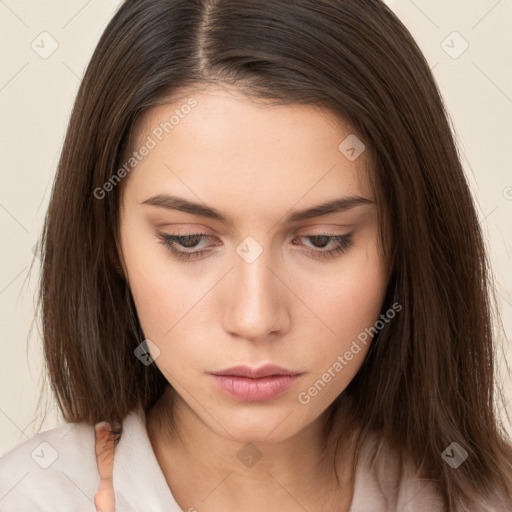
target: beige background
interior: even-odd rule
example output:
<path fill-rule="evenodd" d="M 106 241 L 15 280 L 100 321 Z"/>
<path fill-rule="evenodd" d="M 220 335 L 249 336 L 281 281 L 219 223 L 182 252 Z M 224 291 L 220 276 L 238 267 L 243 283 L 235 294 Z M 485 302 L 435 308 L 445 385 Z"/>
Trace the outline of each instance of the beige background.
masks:
<path fill-rule="evenodd" d="M 0 210 L 1 261 L 0 270 L 0 324 L 2 334 L 0 344 L 0 454 L 33 434 L 41 370 L 41 342 L 36 328 L 27 344 L 28 334 L 34 311 L 35 294 L 39 267 L 36 259 L 29 281 L 28 275 L 34 247 L 39 236 L 70 111 L 83 72 L 97 41 L 121 1 L 93 0 L 0 0 L 0 44 L 2 59 L 0 75 Z M 396 0 L 389 3 L 418 41 L 434 71 L 454 124 L 469 182 L 479 204 L 479 213 L 490 251 L 490 258 L 495 276 L 506 337 L 501 336 L 498 353 L 508 401 L 512 399 L 511 379 L 503 367 L 504 353 L 512 362 L 512 352 L 509 341 L 512 331 L 512 284 L 511 261 L 512 239 L 512 71 L 511 0 L 449 0 L 442 2 L 430 0 Z M 61 421 L 53 408 L 43 427 L 53 426 Z M 52 50 L 52 44 L 59 46 L 52 55 L 44 59 L 38 54 Z"/>

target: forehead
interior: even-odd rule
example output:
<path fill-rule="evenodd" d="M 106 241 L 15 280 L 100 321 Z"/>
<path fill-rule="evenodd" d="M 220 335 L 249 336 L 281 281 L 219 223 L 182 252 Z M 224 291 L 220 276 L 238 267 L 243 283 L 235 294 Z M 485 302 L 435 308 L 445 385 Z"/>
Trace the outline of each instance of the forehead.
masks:
<path fill-rule="evenodd" d="M 141 200 L 151 194 L 177 192 L 209 202 L 227 201 L 241 206 L 259 203 L 260 209 L 269 204 L 280 205 L 313 195 L 317 198 L 328 199 L 327 195 L 354 194 L 372 196 L 366 168 L 367 158 L 365 150 L 354 161 L 346 157 L 344 141 L 359 140 L 345 121 L 325 109 L 301 104 L 277 105 L 248 98 L 235 89 L 211 87 L 182 94 L 171 101 L 152 108 L 145 112 L 135 125 L 127 158 L 144 145 L 151 146 L 150 150 L 136 165 L 126 184 L 129 194 Z"/>

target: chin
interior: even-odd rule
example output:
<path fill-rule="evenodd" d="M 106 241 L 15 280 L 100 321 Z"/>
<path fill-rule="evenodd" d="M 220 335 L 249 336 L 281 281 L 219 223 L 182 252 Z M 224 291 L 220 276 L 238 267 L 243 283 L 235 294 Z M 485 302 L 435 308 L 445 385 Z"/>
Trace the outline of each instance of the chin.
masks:
<path fill-rule="evenodd" d="M 236 418 L 231 413 L 228 420 L 221 420 L 219 416 L 213 416 L 219 418 L 219 423 L 210 424 L 218 434 L 230 440 L 242 443 L 267 444 L 282 442 L 291 437 L 301 430 L 301 426 L 294 422 L 288 422 L 285 418 L 294 416 L 283 410 L 280 414 L 264 415 L 256 411 L 251 414 L 243 414 Z M 223 425 L 227 428 L 224 431 Z"/>

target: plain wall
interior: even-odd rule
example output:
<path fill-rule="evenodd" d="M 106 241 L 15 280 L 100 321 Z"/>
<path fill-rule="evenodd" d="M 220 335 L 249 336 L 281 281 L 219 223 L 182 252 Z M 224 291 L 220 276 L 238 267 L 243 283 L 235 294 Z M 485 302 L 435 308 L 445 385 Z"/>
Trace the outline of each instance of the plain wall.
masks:
<path fill-rule="evenodd" d="M 0 230 L 1 241 L 0 292 L 1 351 L 0 362 L 0 455 L 33 434 L 42 365 L 40 337 L 36 327 L 27 346 L 28 334 L 33 316 L 39 267 L 36 259 L 29 281 L 28 274 L 34 247 L 40 234 L 62 143 L 75 95 L 86 65 L 103 30 L 121 1 L 49 0 L 6 0 L 0 2 L 0 45 L 2 57 L 0 72 Z M 389 3 L 415 37 L 434 71 L 455 127 L 468 179 L 478 203 L 480 219 L 488 242 L 490 260 L 495 275 L 504 327 L 508 339 L 512 330 L 512 284 L 511 261 L 512 239 L 512 69 L 511 62 L 512 34 L 509 21 L 512 17 L 511 1 L 482 0 L 478 2 L 457 1 L 397 0 Z M 503 365 L 503 354 L 511 355 L 510 343 L 502 337 L 498 347 L 502 376 L 508 398 L 512 398 L 510 378 Z M 63 421 L 53 406 L 42 427 L 49 428 Z M 56 51 L 45 59 L 38 54 L 50 51 L 58 43 Z"/>

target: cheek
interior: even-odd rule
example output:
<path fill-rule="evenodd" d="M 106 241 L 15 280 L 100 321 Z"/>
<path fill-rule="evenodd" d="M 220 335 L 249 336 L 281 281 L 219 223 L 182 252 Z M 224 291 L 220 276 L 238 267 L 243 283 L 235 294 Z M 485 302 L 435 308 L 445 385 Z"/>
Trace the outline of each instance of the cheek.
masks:
<path fill-rule="evenodd" d="M 155 266 L 143 268 L 139 266 L 137 274 L 131 283 L 131 288 L 139 318 L 145 336 L 153 341 L 163 350 L 168 348 L 171 341 L 178 339 L 202 339 L 200 318 L 196 318 L 201 310 L 201 300 L 205 294 L 205 286 L 190 280 L 172 270 L 163 268 L 160 274 Z M 172 343 L 175 350 L 180 344 Z"/>
<path fill-rule="evenodd" d="M 340 263 L 333 271 L 319 279 L 313 281 L 303 282 L 299 294 L 307 299 L 306 303 L 311 304 L 311 309 L 320 317 L 321 323 L 314 315 L 310 316 L 311 322 L 315 321 L 327 345 L 335 349 L 340 349 L 346 346 L 350 346 L 352 340 L 366 328 L 373 326 L 378 318 L 384 298 L 387 284 L 384 263 L 378 251 L 375 237 L 372 231 L 371 236 L 360 239 L 357 245 L 348 253 L 340 258 Z"/>
<path fill-rule="evenodd" d="M 371 331 L 379 317 L 387 283 L 384 268 L 376 247 L 370 243 L 366 249 L 355 251 L 351 258 L 347 258 L 343 267 L 330 282 L 316 282 L 314 286 L 309 286 L 308 291 L 311 303 L 321 315 L 322 322 L 314 337 L 316 342 L 308 346 L 304 355 L 312 363 L 311 374 L 304 382 L 297 398 L 301 404 L 307 404 L 303 411 L 307 418 L 314 418 L 345 389 L 358 372 L 371 345 Z M 310 320 L 319 326 L 315 317 Z M 307 332 L 315 332 L 312 328 Z M 319 343 L 323 349 L 318 349 Z"/>
<path fill-rule="evenodd" d="M 387 283 L 383 261 L 378 252 L 375 237 L 369 235 L 364 244 L 360 242 L 356 250 L 346 256 L 334 275 L 328 280 L 316 281 L 314 285 L 308 287 L 310 303 L 314 305 L 322 320 L 320 325 L 315 317 L 310 320 L 318 326 L 315 337 L 317 342 L 309 345 L 304 355 L 312 362 L 311 376 L 303 383 L 300 398 L 310 404 L 310 410 L 306 414 L 314 416 L 320 412 L 345 389 L 358 372 L 369 349 L 372 340 L 370 328 L 374 326 L 379 317 Z M 319 342 L 323 350 L 317 350 Z"/>
<path fill-rule="evenodd" d="M 201 368 L 201 355 L 205 353 L 204 328 L 198 321 L 197 312 L 194 307 L 200 299 L 200 286 L 179 273 L 169 263 L 162 265 L 158 258 L 150 259 L 141 257 L 134 266 L 130 278 L 130 284 L 139 320 L 145 338 L 150 340 L 159 350 L 158 355 L 153 354 L 156 365 L 170 383 L 175 375 L 181 375 L 183 368 Z M 189 340 L 202 340 L 193 344 Z M 162 252 L 161 247 L 152 252 Z M 180 376 L 179 381 L 187 380 Z M 136 254 L 132 254 L 135 263 Z"/>
<path fill-rule="evenodd" d="M 159 340 L 164 341 L 166 337 L 171 335 L 175 325 L 183 318 L 198 299 L 201 289 L 201 282 L 186 274 L 181 266 L 171 261 L 168 253 L 164 246 L 160 244 L 153 231 L 146 226 L 139 225 L 139 221 L 127 219 L 122 239 L 122 249 L 130 286 L 141 326 L 146 337 L 160 344 Z"/>

